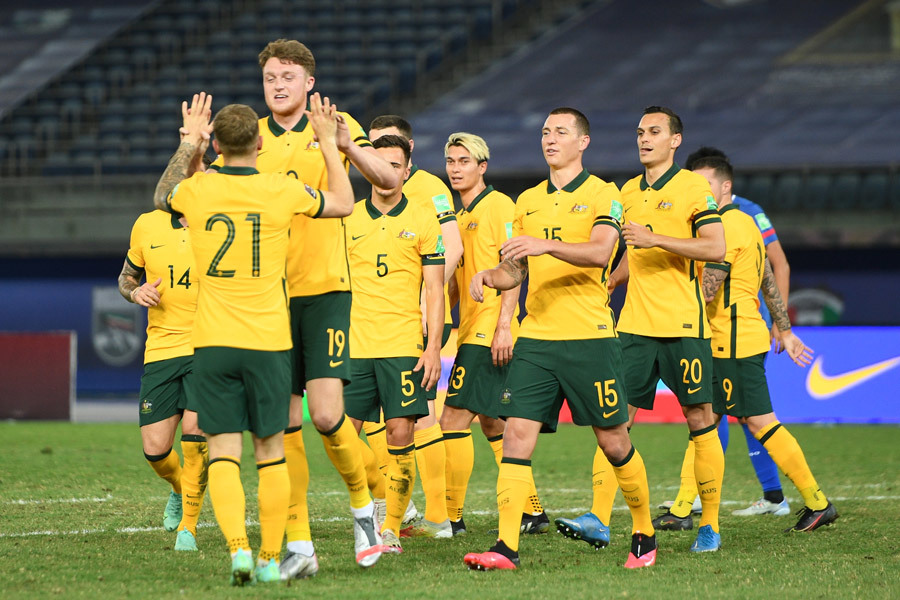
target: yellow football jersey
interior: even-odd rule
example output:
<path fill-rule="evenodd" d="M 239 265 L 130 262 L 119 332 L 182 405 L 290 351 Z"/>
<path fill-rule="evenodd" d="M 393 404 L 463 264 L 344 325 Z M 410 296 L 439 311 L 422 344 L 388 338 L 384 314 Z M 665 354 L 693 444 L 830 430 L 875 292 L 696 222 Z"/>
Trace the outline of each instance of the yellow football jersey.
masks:
<path fill-rule="evenodd" d="M 617 326 L 619 331 L 651 337 L 674 337 L 709 338 L 710 334 L 701 287 L 702 264 L 659 248 L 640 249 L 629 247 L 627 251 L 629 274 L 626 298 Z M 707 224 L 721 221 L 708 181 L 703 177 L 674 165 L 650 187 L 643 175 L 631 179 L 621 188 L 625 222 L 633 222 L 650 227 L 654 233 L 679 238 L 697 238 L 699 228 Z"/>
<path fill-rule="evenodd" d="M 404 196 L 398 205 L 384 215 L 368 199 L 357 202 L 354 211 L 346 220 L 353 300 L 351 308 L 350 342 L 351 358 L 381 358 L 422 355 L 423 335 L 419 294 L 423 280 L 423 265 L 443 265 L 444 261 L 439 242 L 440 228 L 431 208 L 414 205 Z"/>
<path fill-rule="evenodd" d="M 159 210 L 140 215 L 132 229 L 130 247 L 125 259 L 133 268 L 144 272 L 149 283 L 162 279 L 158 289 L 161 299 L 157 306 L 148 308 L 148 323 L 144 362 L 148 363 L 193 354 L 191 335 L 197 303 L 199 276 L 193 266 L 194 262 L 189 229 L 180 223 L 178 216 Z"/>
<path fill-rule="evenodd" d="M 608 305 L 609 298 L 606 281 L 609 269 L 578 267 L 546 254 L 528 258 L 529 280 L 526 307 L 527 314 L 521 325 L 519 337 L 548 340 L 571 340 L 616 337 L 613 314 Z M 619 192 L 615 184 L 603 181 L 585 170 L 560 190 L 547 180 L 518 196 L 513 227 L 513 236 L 523 235 L 572 243 L 588 242 L 595 225 L 610 226 L 619 231 L 622 209 Z"/>
<path fill-rule="evenodd" d="M 433 208 L 440 224 L 456 221 L 451 192 L 440 178 L 413 165 L 408 178 L 403 185 L 403 193 L 411 203 Z M 446 284 L 445 286 L 445 324 L 452 324 L 451 306 Z"/>
<path fill-rule="evenodd" d="M 724 264 L 707 263 L 706 268 L 727 270 L 728 275 L 718 290 L 714 300 L 708 305 L 709 321 L 712 332 L 712 344 L 713 356 L 719 358 L 743 358 L 767 352 L 770 344 L 768 328 L 759 311 L 759 292 L 762 282 L 766 257 L 763 239 L 754 219 L 741 211 L 737 205 L 731 203 L 720 209 L 725 235 L 727 250 Z"/>
<path fill-rule="evenodd" d="M 488 186 L 468 206 L 457 213 L 457 221 L 460 228 L 464 251 L 454 275 L 459 289 L 459 318 L 458 345 L 472 344 L 490 347 L 492 342 L 501 307 L 500 292 L 486 291 L 483 303 L 475 302 L 468 292 L 470 283 L 474 275 L 480 271 L 493 268 L 500 262 L 500 247 L 511 236 L 516 204 L 508 196 Z M 511 324 L 511 330 L 514 341 L 518 333 L 518 303 Z"/>
<path fill-rule="evenodd" d="M 199 173 L 177 185 L 169 197 L 169 205 L 174 210 L 183 213 L 191 226 L 193 251 L 203 290 L 199 296 L 193 336 L 193 347 L 221 346 L 254 350 L 279 351 L 292 348 L 288 316 L 285 271 L 289 232 L 293 215 L 302 214 L 317 218 L 322 212 L 324 201 L 319 192 L 291 178 L 275 174 L 260 174 L 251 167 L 222 167 L 217 174 Z"/>
<path fill-rule="evenodd" d="M 291 297 L 317 295 L 335 291 L 348 291 L 350 287 L 342 219 L 311 220 L 300 214 L 293 221 L 288 258 L 288 283 Z M 257 161 L 257 170 L 262 173 L 282 173 L 297 179 L 319 190 L 328 190 L 327 173 L 323 156 L 315 139 L 312 127 L 305 115 L 292 130 L 286 130 L 276 123 L 271 115 L 259 120 L 260 134 L 264 140 Z M 362 147 L 371 146 L 365 132 L 356 120 L 346 113 L 340 112 L 347 124 L 354 143 Z M 221 155 L 211 166 L 217 168 L 223 164 Z M 349 170 L 349 160 L 344 158 L 345 166 Z"/>

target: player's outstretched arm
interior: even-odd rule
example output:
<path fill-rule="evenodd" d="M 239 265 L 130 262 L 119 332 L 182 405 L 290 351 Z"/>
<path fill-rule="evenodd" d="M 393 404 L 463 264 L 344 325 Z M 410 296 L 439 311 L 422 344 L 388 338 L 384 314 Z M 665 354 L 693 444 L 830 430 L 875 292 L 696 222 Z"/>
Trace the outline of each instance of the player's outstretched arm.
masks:
<path fill-rule="evenodd" d="M 337 143 L 339 149 L 370 183 L 382 189 L 394 189 L 399 183 L 400 174 L 371 146 L 361 147 L 352 140 L 348 125 L 341 115 L 337 115 L 338 122 Z"/>
<path fill-rule="evenodd" d="M 329 186 L 329 190 L 325 195 L 322 217 L 343 217 L 351 214 L 354 206 L 354 200 L 352 188 L 348 175 L 343 165 L 337 145 L 337 127 L 336 108 L 326 96 L 323 100 L 317 91 L 310 97 L 308 109 L 306 115 L 315 133 L 325 162 Z"/>
<path fill-rule="evenodd" d="M 791 324 L 787 309 L 779 291 L 772 269 L 770 261 L 766 257 L 764 274 L 761 289 L 763 294 L 763 298 L 770 312 L 773 324 L 773 329 L 777 327 L 778 333 L 778 339 L 774 348 L 776 353 L 780 353 L 786 349 L 784 345 L 786 339 L 785 334 L 790 332 L 791 328 Z"/>
<path fill-rule="evenodd" d="M 212 96 L 203 92 L 194 95 L 189 107 L 186 101 L 182 102 L 183 125 L 180 131 L 181 135 L 181 142 L 157 184 L 154 194 L 154 205 L 157 209 L 169 211 L 167 198 L 177 184 L 188 176 L 188 171 L 196 159 L 196 155 L 204 142 L 208 144 L 211 131 L 211 110 Z"/>
<path fill-rule="evenodd" d="M 482 302 L 484 298 L 484 287 L 500 290 L 508 290 L 520 286 L 528 272 L 527 259 L 515 259 L 504 258 L 502 262 L 495 268 L 478 272 L 471 280 L 469 292 L 473 299 L 478 302 Z"/>
<path fill-rule="evenodd" d="M 424 369 L 422 384 L 427 391 L 439 382 L 441 371 L 441 363 L 440 352 L 442 340 L 441 332 L 444 322 L 443 265 L 422 265 L 427 319 L 427 331 L 432 332 L 428 337 L 428 344 L 416 365 L 414 371 Z"/>
<path fill-rule="evenodd" d="M 511 326 L 512 320 L 515 316 L 515 308 L 518 303 L 521 286 L 516 286 L 510 289 L 501 291 L 501 306 L 491 346 L 492 361 L 495 366 L 503 366 L 509 363 L 512 357 L 514 344 L 512 337 Z"/>
<path fill-rule="evenodd" d="M 630 220 L 623 228 L 622 233 L 627 244 L 636 248 L 650 248 L 657 247 L 673 253 L 690 259 L 706 262 L 720 262 L 725 258 L 726 246 L 723 227 L 721 222 L 704 223 L 698 230 L 698 238 L 676 238 L 655 233 L 645 226 Z"/>

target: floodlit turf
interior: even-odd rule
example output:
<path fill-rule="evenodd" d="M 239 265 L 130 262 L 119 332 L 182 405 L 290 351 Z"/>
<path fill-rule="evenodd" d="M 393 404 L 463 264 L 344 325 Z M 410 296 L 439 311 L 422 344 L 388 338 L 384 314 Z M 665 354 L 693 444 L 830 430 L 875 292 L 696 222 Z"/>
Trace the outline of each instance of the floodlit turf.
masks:
<path fill-rule="evenodd" d="M 230 561 L 207 496 L 198 533 L 199 553 L 174 553 L 175 534 L 162 530 L 162 514 L 168 492 L 143 459 L 136 425 L 96 425 L 0 423 L 0 588 L 2 597 L 203 598 L 267 597 L 338 598 L 630 598 L 900 598 L 900 431 L 894 427 L 789 427 L 803 448 L 822 489 L 834 501 L 842 517 L 834 525 L 810 534 L 782 534 L 797 517 L 731 517 L 730 512 L 760 497 L 739 428 L 732 425 L 732 444 L 728 451 L 722 520 L 722 551 L 698 556 L 687 551 L 697 532 L 660 532 L 657 566 L 636 571 L 622 569 L 629 548 L 630 520 L 621 498 L 616 498 L 610 547 L 600 551 L 553 533 L 522 538 L 521 567 L 517 572 L 469 572 L 461 562 L 465 552 L 486 550 L 494 541 L 485 531 L 496 526 L 495 491 L 496 468 L 485 439 L 476 430 L 476 465 L 466 503 L 467 536 L 448 540 L 407 539 L 402 555 L 385 556 L 375 567 L 364 571 L 354 563 L 352 526 L 345 488 L 329 462 L 313 427 L 304 429 L 311 466 L 310 511 L 320 566 L 317 578 L 240 590 L 228 587 Z M 550 518 L 575 516 L 589 508 L 593 442 L 589 430 L 562 425 L 558 434 L 541 436 L 534 460 L 536 482 Z M 685 426 L 640 425 L 631 434 L 648 467 L 653 505 L 674 497 L 686 436 Z M 251 544 L 259 547 L 255 489 L 257 477 L 252 458 L 245 453 L 243 474 L 246 490 Z M 796 490 L 782 478 L 793 510 L 802 507 Z M 424 498 L 418 489 L 413 499 L 424 509 Z"/>

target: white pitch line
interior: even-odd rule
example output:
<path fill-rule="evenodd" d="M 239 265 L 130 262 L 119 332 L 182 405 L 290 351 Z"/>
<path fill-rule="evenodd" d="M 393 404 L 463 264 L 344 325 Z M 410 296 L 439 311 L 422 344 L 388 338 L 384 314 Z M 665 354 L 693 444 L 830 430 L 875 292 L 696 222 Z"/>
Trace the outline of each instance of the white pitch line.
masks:
<path fill-rule="evenodd" d="M 112 495 L 108 494 L 103 497 L 71 498 L 63 499 L 19 499 L 6 501 L 7 504 L 20 505 L 62 504 L 70 504 L 92 502 L 105 502 L 114 498 Z"/>

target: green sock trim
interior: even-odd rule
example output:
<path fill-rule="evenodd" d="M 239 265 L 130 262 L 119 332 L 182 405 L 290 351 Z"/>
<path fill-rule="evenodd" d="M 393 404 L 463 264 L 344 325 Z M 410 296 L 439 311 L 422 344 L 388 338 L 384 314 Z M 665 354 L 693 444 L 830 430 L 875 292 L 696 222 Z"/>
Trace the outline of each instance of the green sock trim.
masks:
<path fill-rule="evenodd" d="M 714 424 L 700 430 L 694 431 L 690 431 L 691 440 L 692 439 L 705 434 L 716 430 L 718 426 Z"/>
<path fill-rule="evenodd" d="M 618 462 L 614 462 L 610 461 L 611 465 L 616 468 L 620 468 L 626 464 L 631 460 L 635 453 L 635 449 L 633 445 L 632 445 L 630 450 L 622 461 Z"/>
<path fill-rule="evenodd" d="M 388 453 L 394 455 L 401 455 L 413 452 L 415 450 L 415 446 L 416 445 L 412 444 L 408 446 L 401 448 L 392 448 L 388 447 Z"/>
<path fill-rule="evenodd" d="M 209 466 L 216 462 L 230 462 L 236 465 L 240 468 L 240 462 L 232 458 L 226 457 L 219 457 L 221 458 L 216 458 L 209 460 Z"/>
<path fill-rule="evenodd" d="M 531 467 L 532 461 L 529 459 L 519 459 L 508 457 L 503 457 L 501 460 L 501 464 L 503 463 L 512 464 Z"/>
<path fill-rule="evenodd" d="M 202 435 L 192 434 L 182 434 L 181 439 L 182 442 L 192 442 L 199 443 L 206 442 L 206 438 Z"/>
<path fill-rule="evenodd" d="M 264 461 L 256 463 L 257 470 L 260 470 L 264 468 L 287 463 L 286 462 L 286 459 L 283 457 L 279 459 L 275 459 L 268 461 Z"/>
<path fill-rule="evenodd" d="M 325 432 L 317 429 L 320 435 L 324 437 L 329 437 L 336 433 L 341 427 L 345 421 L 346 415 L 342 414 L 340 419 L 338 423 L 331 429 Z"/>
<path fill-rule="evenodd" d="M 146 459 L 151 462 L 157 462 L 163 460 L 170 455 L 172 451 L 171 446 L 165 453 L 158 455 L 151 455 L 144 453 Z"/>
<path fill-rule="evenodd" d="M 781 423 L 778 423 L 767 432 L 763 437 L 759 439 L 759 442 L 764 445 L 771 437 L 776 431 L 782 427 Z"/>

